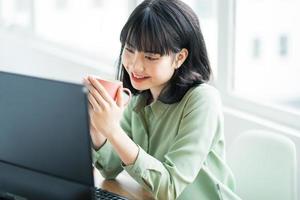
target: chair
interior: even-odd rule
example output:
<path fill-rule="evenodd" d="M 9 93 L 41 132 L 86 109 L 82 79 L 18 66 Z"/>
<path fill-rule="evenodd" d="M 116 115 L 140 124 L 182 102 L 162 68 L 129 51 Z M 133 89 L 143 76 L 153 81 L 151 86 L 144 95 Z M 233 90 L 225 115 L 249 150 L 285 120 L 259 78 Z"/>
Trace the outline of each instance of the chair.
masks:
<path fill-rule="evenodd" d="M 234 140 L 232 145 L 229 149 L 228 154 L 228 162 L 236 179 L 236 192 L 242 199 L 249 200 L 296 200 L 297 196 L 297 172 L 296 149 L 295 144 L 288 138 L 286 136 L 263 130 L 251 130 L 243 133 Z"/>

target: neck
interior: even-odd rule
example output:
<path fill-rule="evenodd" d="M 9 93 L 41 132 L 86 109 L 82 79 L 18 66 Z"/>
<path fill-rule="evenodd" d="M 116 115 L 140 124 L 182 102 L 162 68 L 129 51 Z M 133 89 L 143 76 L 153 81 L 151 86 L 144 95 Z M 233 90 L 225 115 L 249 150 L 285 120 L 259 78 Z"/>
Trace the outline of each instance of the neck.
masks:
<path fill-rule="evenodd" d="M 160 92 L 157 92 L 150 90 L 150 94 L 152 101 L 156 101 L 158 99 L 159 93 Z"/>

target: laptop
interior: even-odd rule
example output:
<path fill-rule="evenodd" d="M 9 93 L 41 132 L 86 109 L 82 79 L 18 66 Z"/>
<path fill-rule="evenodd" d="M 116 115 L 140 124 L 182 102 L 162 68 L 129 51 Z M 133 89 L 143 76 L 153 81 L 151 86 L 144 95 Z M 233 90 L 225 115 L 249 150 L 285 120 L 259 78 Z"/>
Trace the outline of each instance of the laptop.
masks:
<path fill-rule="evenodd" d="M 112 199 L 111 197 L 106 198 L 98 196 L 105 196 L 114 195 L 115 199 L 126 199 L 115 194 L 100 190 L 96 190 L 98 198 L 95 197 L 95 193 L 93 171 L 91 153 L 91 144 L 89 132 L 89 124 L 87 92 L 86 88 L 80 84 L 71 83 L 28 76 L 0 71 L 0 199 L 31 200 L 69 200 Z"/>

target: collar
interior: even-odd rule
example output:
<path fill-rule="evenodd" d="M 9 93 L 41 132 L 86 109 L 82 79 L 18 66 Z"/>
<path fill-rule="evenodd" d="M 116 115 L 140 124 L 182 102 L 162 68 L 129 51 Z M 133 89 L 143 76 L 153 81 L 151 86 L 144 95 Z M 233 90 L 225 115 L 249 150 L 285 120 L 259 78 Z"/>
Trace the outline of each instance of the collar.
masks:
<path fill-rule="evenodd" d="M 133 110 L 137 113 L 140 113 L 142 110 L 143 109 L 147 107 L 150 108 L 153 113 L 155 117 L 159 117 L 161 114 L 165 112 L 170 105 L 168 104 L 166 104 L 158 100 L 157 100 L 153 102 L 149 105 L 146 105 L 147 100 L 147 96 L 145 95 L 139 95 L 136 105 Z"/>

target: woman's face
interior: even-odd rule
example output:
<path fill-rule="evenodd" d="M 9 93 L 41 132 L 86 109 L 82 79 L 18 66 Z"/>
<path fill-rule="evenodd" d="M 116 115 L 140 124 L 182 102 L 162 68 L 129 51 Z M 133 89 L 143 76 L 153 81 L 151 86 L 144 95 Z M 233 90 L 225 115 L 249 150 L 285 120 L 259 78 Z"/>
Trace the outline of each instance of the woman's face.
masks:
<path fill-rule="evenodd" d="M 128 73 L 130 77 L 131 83 L 134 88 L 140 91 L 150 89 L 153 99 L 157 99 L 161 91 L 171 78 L 174 73 L 175 69 L 174 55 L 166 55 L 162 56 L 159 54 L 148 52 L 139 52 L 126 44 L 122 53 L 122 63 Z"/>

